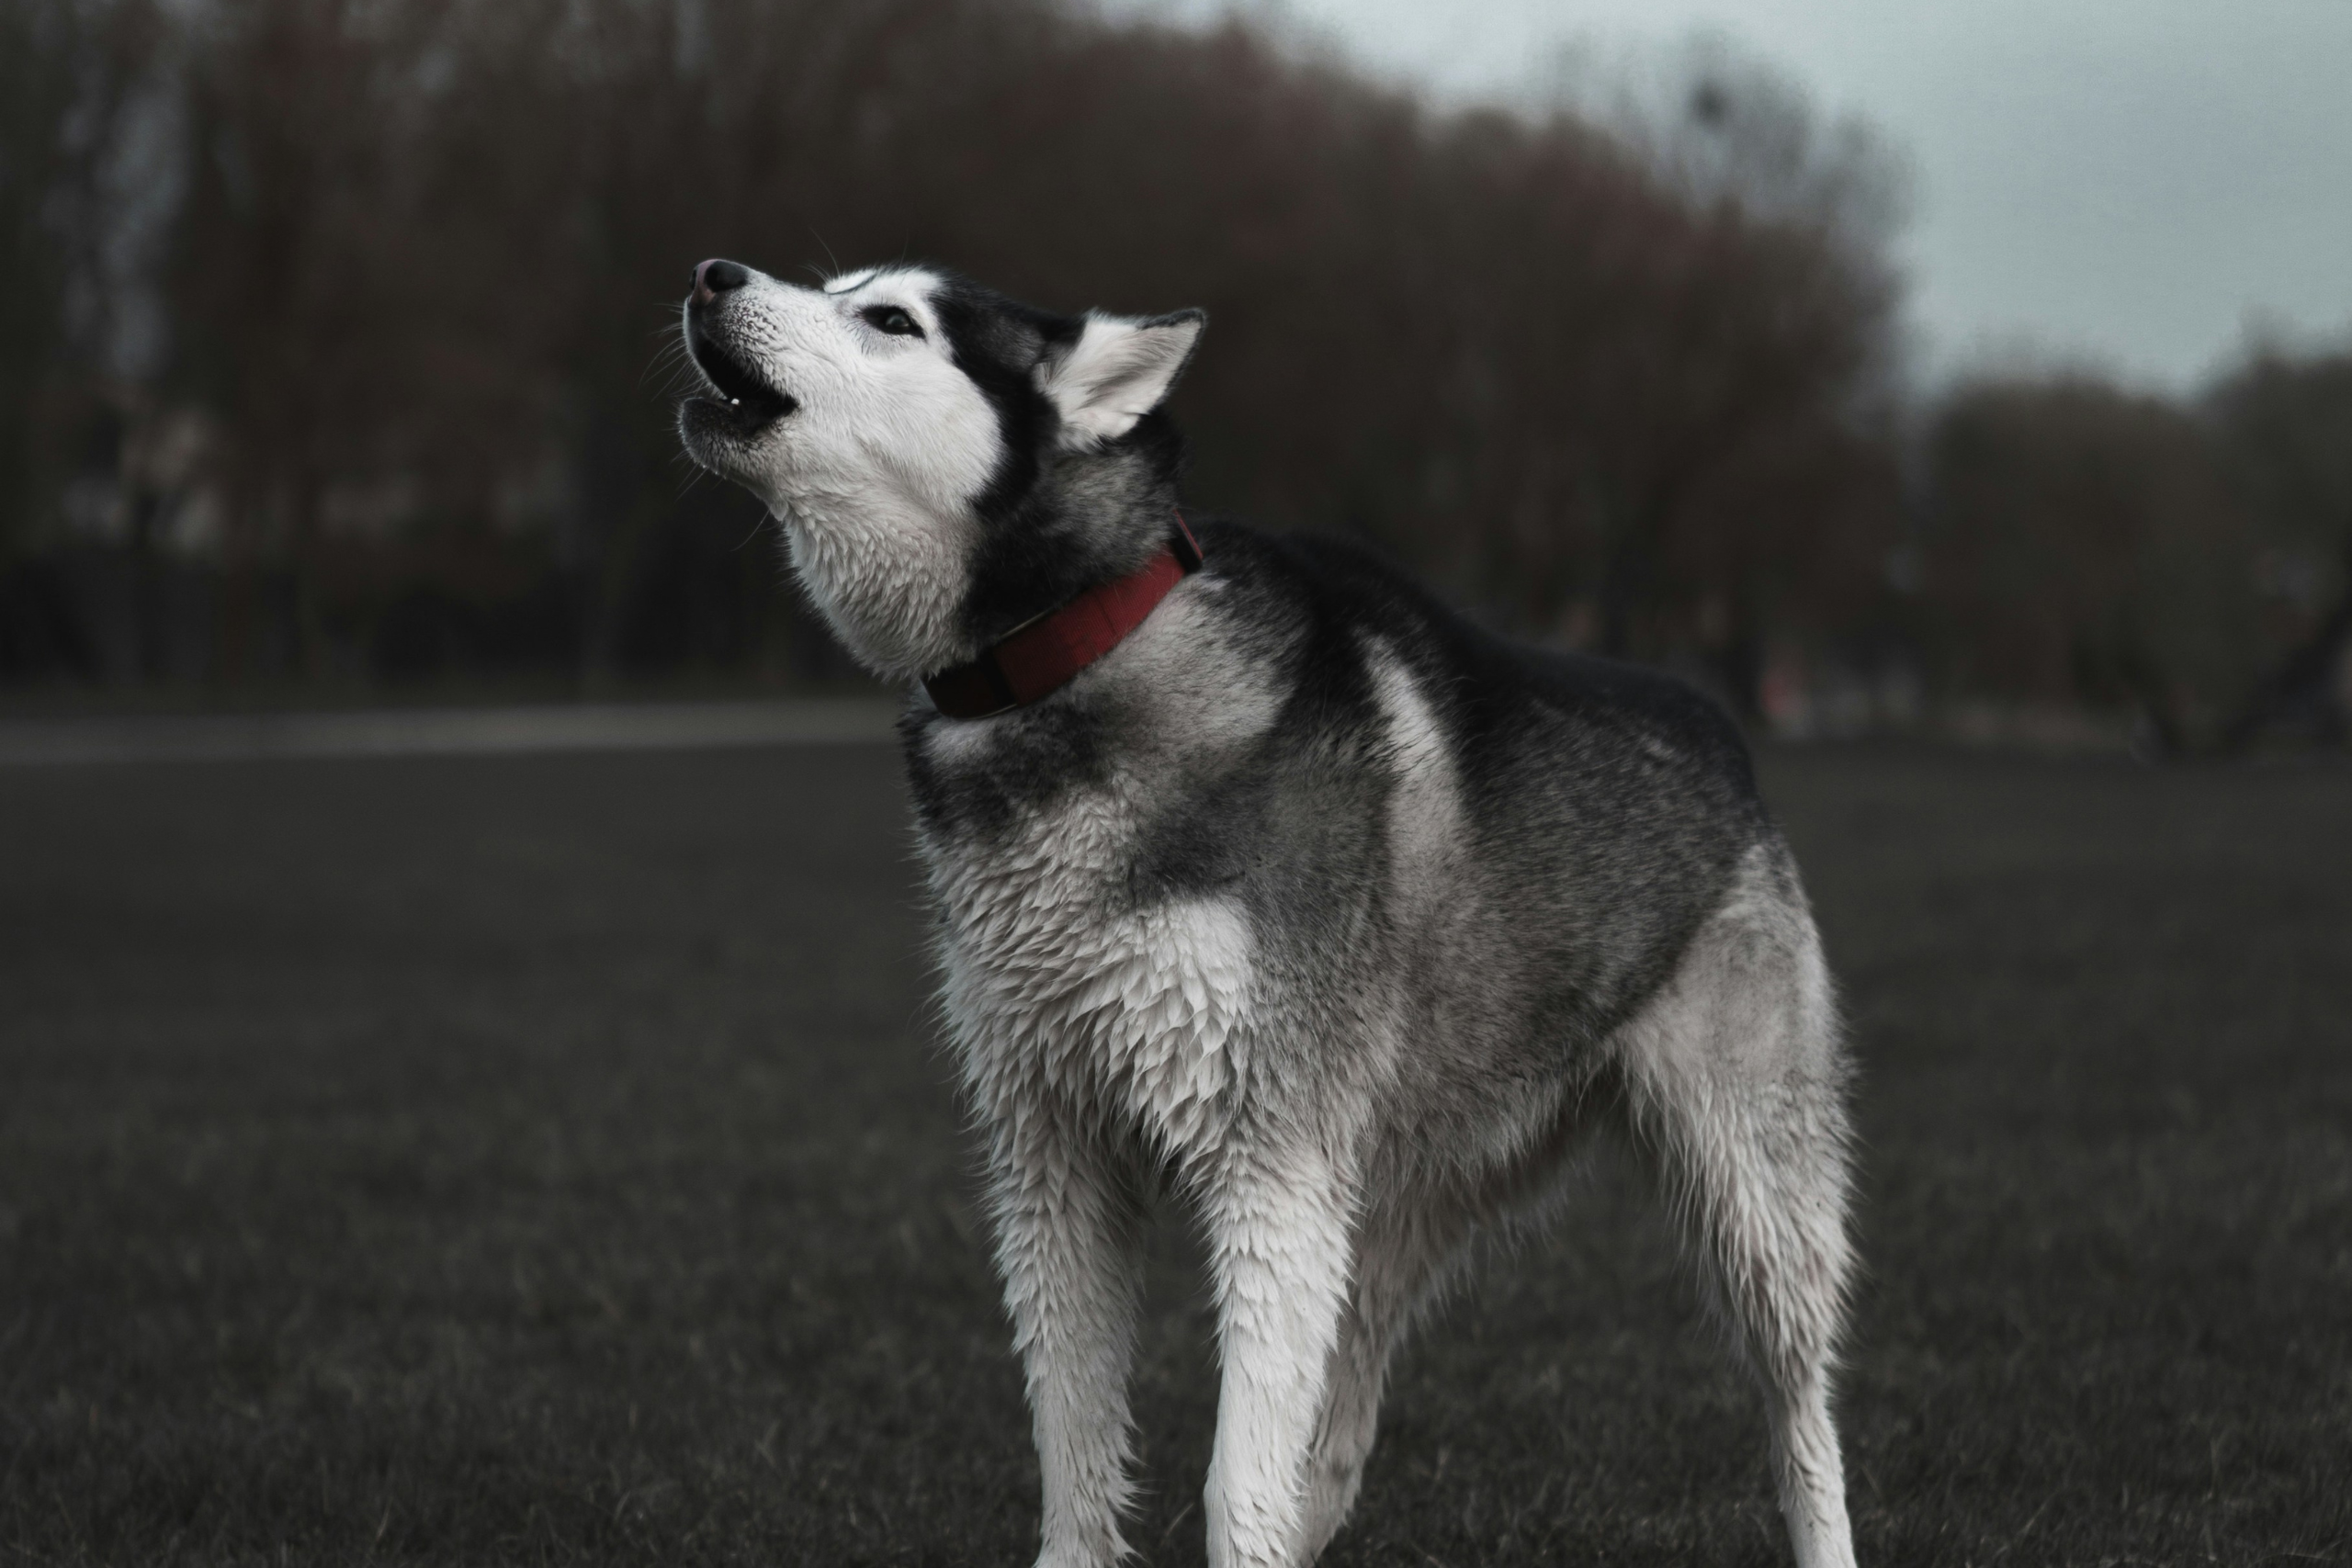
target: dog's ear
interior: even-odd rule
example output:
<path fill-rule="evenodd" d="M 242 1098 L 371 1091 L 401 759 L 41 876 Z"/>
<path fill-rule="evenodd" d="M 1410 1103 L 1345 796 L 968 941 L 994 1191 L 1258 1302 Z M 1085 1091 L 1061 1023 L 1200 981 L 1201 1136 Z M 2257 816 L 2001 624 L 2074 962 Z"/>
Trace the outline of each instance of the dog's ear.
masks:
<path fill-rule="evenodd" d="M 1204 311 L 1192 310 L 1140 321 L 1090 311 L 1075 342 L 1041 361 L 1035 371 L 1037 384 L 1061 414 L 1061 445 L 1080 449 L 1122 436 L 1167 397 L 1190 357 L 1207 320 Z"/>

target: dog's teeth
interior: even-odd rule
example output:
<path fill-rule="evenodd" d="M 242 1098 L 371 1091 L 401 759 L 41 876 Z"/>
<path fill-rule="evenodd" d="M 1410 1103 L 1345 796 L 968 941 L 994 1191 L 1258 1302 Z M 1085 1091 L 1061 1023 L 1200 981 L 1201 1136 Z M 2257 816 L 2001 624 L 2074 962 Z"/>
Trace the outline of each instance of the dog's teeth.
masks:
<path fill-rule="evenodd" d="M 740 398 L 729 398 L 730 406 L 740 406 Z"/>

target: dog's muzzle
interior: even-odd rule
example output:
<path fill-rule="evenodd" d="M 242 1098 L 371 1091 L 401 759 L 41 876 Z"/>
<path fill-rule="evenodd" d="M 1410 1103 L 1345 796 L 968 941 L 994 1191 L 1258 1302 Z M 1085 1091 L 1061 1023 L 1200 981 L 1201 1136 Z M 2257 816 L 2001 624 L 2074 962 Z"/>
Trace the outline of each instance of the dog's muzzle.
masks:
<path fill-rule="evenodd" d="M 686 310 L 686 344 L 691 358 L 715 395 L 687 400 L 702 405 L 738 436 L 752 435 L 797 409 L 797 399 L 771 384 L 733 344 L 724 324 L 729 297 L 749 283 L 749 270 L 732 262 L 712 258 L 697 265 Z"/>

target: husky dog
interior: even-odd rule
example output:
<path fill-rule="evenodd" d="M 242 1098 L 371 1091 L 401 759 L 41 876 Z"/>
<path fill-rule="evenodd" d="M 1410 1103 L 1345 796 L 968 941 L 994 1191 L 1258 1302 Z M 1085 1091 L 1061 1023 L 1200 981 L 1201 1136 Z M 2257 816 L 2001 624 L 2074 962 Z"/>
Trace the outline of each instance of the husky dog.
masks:
<path fill-rule="evenodd" d="M 1163 1183 L 1198 1209 L 1213 1267 L 1223 1379 L 1205 1502 L 1209 1562 L 1250 1568 L 1315 1561 L 1355 1501 L 1393 1351 L 1479 1236 L 1540 1211 L 1589 1131 L 1617 1127 L 1657 1168 L 1724 1323 L 1768 1398 L 1778 1498 L 1803 1568 L 1853 1562 L 1829 1385 L 1849 1270 L 1847 1077 L 1829 975 L 1790 852 L 1759 801 L 1741 735 L 1709 701 L 1661 674 L 1501 641 L 1357 548 L 1177 515 L 1181 440 L 1159 408 L 1201 338 L 1204 315 L 1052 314 L 935 269 L 886 266 L 805 288 L 716 259 L 696 267 L 684 334 L 707 387 L 679 412 L 689 454 L 768 503 L 802 583 L 855 657 L 913 694 L 901 726 L 954 1046 L 986 1148 L 995 1238 L 1043 1472 L 1041 1568 L 1113 1563 L 1131 1492 L 1127 1379 L 1138 1308 L 1135 1239 L 1140 1198 Z"/>

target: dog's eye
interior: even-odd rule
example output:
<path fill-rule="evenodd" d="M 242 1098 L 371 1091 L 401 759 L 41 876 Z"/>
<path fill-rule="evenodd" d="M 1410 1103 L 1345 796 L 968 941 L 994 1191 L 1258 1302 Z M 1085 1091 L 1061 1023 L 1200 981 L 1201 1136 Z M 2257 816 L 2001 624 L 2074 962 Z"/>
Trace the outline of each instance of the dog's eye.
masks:
<path fill-rule="evenodd" d="M 903 308 L 888 305 L 876 305 L 865 309 L 861 313 L 865 321 L 880 332 L 893 335 L 910 335 L 921 338 L 924 335 L 922 327 Z"/>

